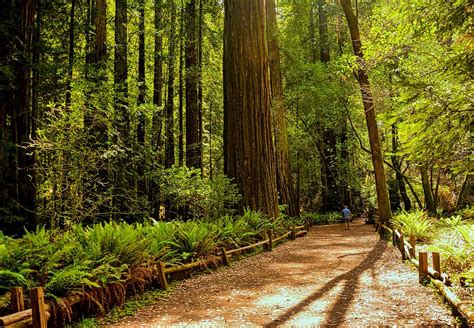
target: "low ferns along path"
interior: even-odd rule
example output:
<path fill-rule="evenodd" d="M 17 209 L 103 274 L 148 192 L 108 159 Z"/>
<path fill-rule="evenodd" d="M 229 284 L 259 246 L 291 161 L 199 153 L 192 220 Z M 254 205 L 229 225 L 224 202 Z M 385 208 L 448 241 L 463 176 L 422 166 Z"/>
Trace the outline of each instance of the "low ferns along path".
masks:
<path fill-rule="evenodd" d="M 232 264 L 231 268 L 223 268 L 210 274 L 203 275 L 181 282 L 165 300 L 141 310 L 136 316 L 125 319 L 118 327 L 143 327 L 157 325 L 176 326 L 195 325 L 254 325 L 270 327 L 280 325 L 309 325 L 326 326 L 384 324 L 411 325 L 427 324 L 448 325 L 455 324 L 452 317 L 433 291 L 418 284 L 417 272 L 401 262 L 398 250 L 379 238 L 373 231 L 373 227 L 365 225 L 359 218 L 347 232 L 341 224 L 313 227 L 307 236 L 281 245 L 270 252 L 263 253 Z"/>

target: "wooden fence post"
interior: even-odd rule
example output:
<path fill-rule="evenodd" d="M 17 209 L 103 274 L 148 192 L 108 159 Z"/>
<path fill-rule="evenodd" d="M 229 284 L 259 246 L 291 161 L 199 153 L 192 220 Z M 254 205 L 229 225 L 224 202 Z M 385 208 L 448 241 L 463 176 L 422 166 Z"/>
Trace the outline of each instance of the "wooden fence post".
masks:
<path fill-rule="evenodd" d="M 441 275 L 440 260 L 440 254 L 438 252 L 434 252 L 432 253 L 433 269 L 436 271 Z"/>
<path fill-rule="evenodd" d="M 166 290 L 167 288 L 168 290 L 168 284 L 165 271 L 165 263 L 161 262 L 159 262 L 158 269 L 159 281 L 162 289 Z"/>
<path fill-rule="evenodd" d="M 409 240 L 411 246 L 410 253 L 410 257 L 414 259 L 416 259 L 416 238 L 415 236 L 411 236 L 410 235 Z"/>
<path fill-rule="evenodd" d="M 268 245 L 267 250 L 270 251 L 273 249 L 273 237 L 272 230 L 268 230 L 270 231 L 267 231 L 268 240 Z"/>
<path fill-rule="evenodd" d="M 221 251 L 222 255 L 223 263 L 225 266 L 229 266 L 230 265 L 230 261 L 226 252 L 225 248 L 223 247 L 222 246 Z"/>
<path fill-rule="evenodd" d="M 19 312 L 24 310 L 24 300 L 23 291 L 22 287 L 11 287 L 10 291 L 11 295 L 11 309 L 12 313 L 14 313 Z"/>
<path fill-rule="evenodd" d="M 34 328 L 47 328 L 47 321 L 45 308 L 44 297 L 44 292 L 43 287 L 38 287 L 30 289 L 30 297 L 32 313 L 33 325 Z"/>
<path fill-rule="evenodd" d="M 398 246 L 402 256 L 402 261 L 405 261 L 406 260 L 406 256 L 404 246 L 404 236 L 402 235 L 401 234 L 399 240 L 399 244 Z"/>
<path fill-rule="evenodd" d="M 419 252 L 419 283 L 422 284 L 426 281 L 427 276 L 428 272 L 428 262 L 427 253 L 425 252 Z"/>

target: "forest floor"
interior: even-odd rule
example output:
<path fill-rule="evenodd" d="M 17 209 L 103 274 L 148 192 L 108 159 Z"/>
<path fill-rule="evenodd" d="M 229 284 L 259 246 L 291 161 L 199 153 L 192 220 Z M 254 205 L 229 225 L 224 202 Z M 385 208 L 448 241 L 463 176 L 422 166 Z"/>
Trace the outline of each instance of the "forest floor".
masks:
<path fill-rule="evenodd" d="M 209 274 L 200 275 L 178 283 L 174 290 L 164 299 L 153 305 L 140 310 L 134 317 L 126 318 L 113 327 L 194 326 L 311 326 L 380 325 L 415 326 L 424 325 L 451 326 L 456 324 L 448 309 L 432 289 L 418 285 L 418 273 L 408 265 L 402 263 L 398 250 L 383 240 L 379 240 L 371 225 L 365 225 L 361 219 L 356 219 L 348 231 L 342 224 L 312 227 L 308 235 L 278 246 L 271 252 L 266 252 L 233 263 L 231 267 L 219 269 Z"/>

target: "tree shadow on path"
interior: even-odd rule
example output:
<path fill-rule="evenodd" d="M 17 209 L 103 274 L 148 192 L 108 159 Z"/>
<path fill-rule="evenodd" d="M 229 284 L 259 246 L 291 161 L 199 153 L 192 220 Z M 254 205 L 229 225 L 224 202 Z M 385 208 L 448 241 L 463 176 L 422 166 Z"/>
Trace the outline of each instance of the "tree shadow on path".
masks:
<path fill-rule="evenodd" d="M 383 253 L 387 247 L 387 243 L 383 240 L 379 240 L 370 252 L 362 262 L 351 270 L 329 281 L 326 285 L 309 296 L 296 305 L 287 310 L 286 312 L 264 326 L 268 328 L 284 324 L 300 313 L 306 310 L 307 307 L 332 289 L 341 281 L 345 281 L 343 290 L 329 312 L 327 314 L 325 323 L 320 326 L 339 326 L 343 323 L 349 307 L 355 295 L 360 276 L 365 271 L 371 268 L 381 258 Z"/>

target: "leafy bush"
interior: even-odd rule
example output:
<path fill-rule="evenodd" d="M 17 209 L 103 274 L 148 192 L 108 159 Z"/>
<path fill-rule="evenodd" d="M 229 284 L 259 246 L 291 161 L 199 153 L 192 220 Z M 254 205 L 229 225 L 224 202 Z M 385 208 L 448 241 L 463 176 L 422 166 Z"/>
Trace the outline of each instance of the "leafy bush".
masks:
<path fill-rule="evenodd" d="M 431 230 L 433 226 L 433 222 L 428 218 L 426 213 L 422 211 L 407 212 L 403 211 L 393 217 L 392 222 L 393 226 L 407 236 L 415 236 L 417 240 L 421 240 L 426 241 L 430 239 L 431 235 Z"/>

